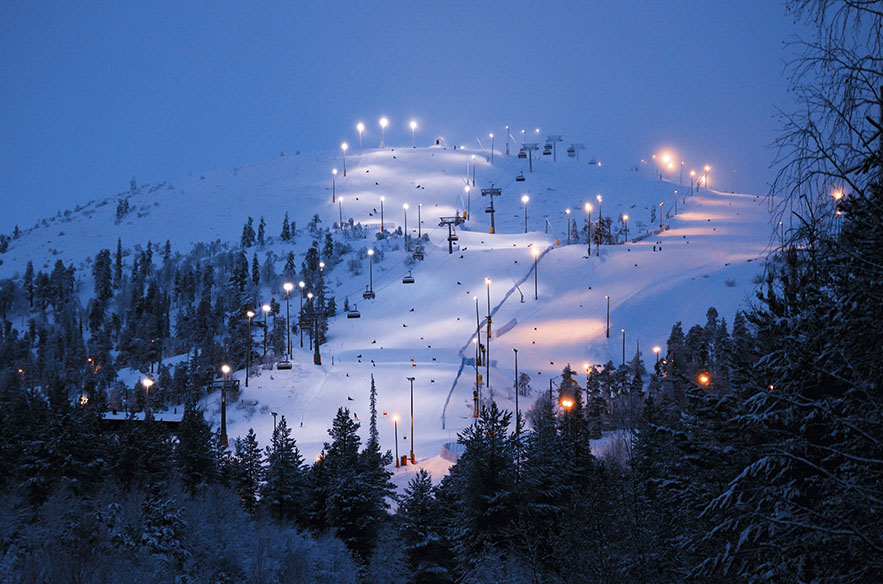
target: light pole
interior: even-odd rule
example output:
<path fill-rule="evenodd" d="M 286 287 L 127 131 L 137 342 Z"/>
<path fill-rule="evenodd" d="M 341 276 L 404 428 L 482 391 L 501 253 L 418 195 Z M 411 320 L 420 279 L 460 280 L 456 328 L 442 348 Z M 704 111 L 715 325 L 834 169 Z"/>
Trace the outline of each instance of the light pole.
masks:
<path fill-rule="evenodd" d="M 398 415 L 393 415 L 394 427 L 395 442 L 396 462 L 396 467 L 399 468 L 400 466 L 400 462 L 398 444 L 397 423 L 399 419 Z"/>
<path fill-rule="evenodd" d="M 219 442 L 222 447 L 226 447 L 228 444 L 228 439 L 226 425 L 226 411 L 227 397 L 226 393 L 228 382 L 228 380 L 231 369 L 226 363 L 221 368 L 224 377 L 221 394 L 221 424 L 219 436 Z"/>
<path fill-rule="evenodd" d="M 341 145 L 342 154 L 343 158 L 343 175 L 345 178 L 346 174 L 346 153 L 348 149 L 348 145 L 345 141 Z"/>
<path fill-rule="evenodd" d="M 374 249 L 368 249 L 367 251 L 369 267 L 369 291 L 373 299 L 374 295 L 373 290 L 373 261 Z"/>
<path fill-rule="evenodd" d="M 246 366 L 245 386 L 248 387 L 248 381 L 250 366 L 250 359 L 252 347 L 252 338 L 251 334 L 252 326 L 252 320 L 255 315 L 255 311 L 249 310 L 246 313 L 248 326 L 247 331 L 246 346 L 247 368 Z"/>
<path fill-rule="evenodd" d="M 412 136 L 412 148 L 415 148 L 415 132 L 417 125 L 416 121 L 412 120 L 409 125 L 411 130 Z"/>
<path fill-rule="evenodd" d="M 674 191 L 674 213 L 676 217 L 678 214 L 678 191 L 676 188 Z"/>
<path fill-rule="evenodd" d="M 290 305 L 289 301 L 290 293 L 294 287 L 293 283 L 287 282 L 283 286 L 286 293 L 286 322 L 287 340 L 288 358 L 291 359 L 291 350 L 290 327 Z"/>
<path fill-rule="evenodd" d="M 414 410 L 413 387 L 415 377 L 408 377 L 410 384 L 410 417 L 411 415 L 410 424 L 411 439 L 410 442 L 410 453 L 411 463 L 415 465 L 414 442 Z"/>
<path fill-rule="evenodd" d="M 570 217 L 571 211 L 568 207 L 565 211 L 566 215 L 567 231 L 567 244 L 569 245 L 571 241 L 571 228 Z"/>
<path fill-rule="evenodd" d="M 659 362 L 659 356 L 661 349 L 658 345 L 653 347 L 653 351 L 655 354 L 655 360 L 657 366 Z"/>
<path fill-rule="evenodd" d="M 408 251 L 408 241 L 407 218 L 407 211 L 409 207 L 409 203 L 403 203 L 404 221 L 404 237 L 405 247 Z"/>
<path fill-rule="evenodd" d="M 300 347 L 303 348 L 303 303 L 305 283 L 304 281 L 299 281 L 298 285 L 300 289 L 300 302 L 299 325 L 300 343 Z"/>
<path fill-rule="evenodd" d="M 362 150 L 362 135 L 365 128 L 364 124 L 362 122 L 358 122 L 356 126 L 359 136 L 359 156 L 361 156 Z"/>
<path fill-rule="evenodd" d="M 384 205 L 385 197 L 381 195 L 380 200 L 381 218 L 381 222 L 380 231 L 384 233 Z"/>
<path fill-rule="evenodd" d="M 680 177 L 679 184 L 683 184 L 683 178 L 684 166 L 685 162 L 683 161 L 681 161 L 680 166 L 681 164 L 680 171 Z"/>
<path fill-rule="evenodd" d="M 479 393 L 480 385 L 480 379 L 479 368 L 481 365 L 480 359 L 481 355 L 480 332 L 479 301 L 477 295 L 474 299 L 475 301 L 476 323 L 476 338 L 474 339 L 475 349 L 475 388 L 473 394 L 474 410 L 473 417 L 478 419 L 480 406 L 479 407 L 480 397 Z"/>
<path fill-rule="evenodd" d="M 595 196 L 599 204 L 599 227 L 603 226 L 602 225 L 603 214 L 602 211 L 602 197 L 599 193 L 599 195 Z M 599 242 L 600 244 L 600 239 Z"/>
<path fill-rule="evenodd" d="M 312 325 L 313 317 L 313 306 L 312 301 L 314 297 L 313 292 L 307 292 L 307 308 L 310 320 L 311 327 L 309 331 L 309 349 L 313 351 L 313 342 L 314 342 Z"/>
<path fill-rule="evenodd" d="M 659 227 L 661 230 L 662 226 L 662 219 L 663 207 L 664 203 L 660 201 L 659 206 Z"/>
<path fill-rule="evenodd" d="M 475 166 L 475 154 L 471 155 L 472 167 L 472 186 L 474 187 L 476 183 L 475 176 L 476 167 Z"/>
<path fill-rule="evenodd" d="M 625 343 L 626 339 L 625 334 L 625 330 L 621 328 L 622 338 L 622 363 L 624 366 L 625 360 Z"/>
<path fill-rule="evenodd" d="M 510 133 L 510 129 L 509 125 L 505 125 L 506 131 L 506 148 L 505 152 L 506 156 L 510 155 L 509 143 Z"/>
<path fill-rule="evenodd" d="M 468 185 L 465 186 L 465 191 L 467 195 L 467 220 L 471 218 L 471 207 L 470 186 Z"/>
<path fill-rule="evenodd" d="M 336 177 L 338 172 L 336 168 L 332 169 L 332 193 L 333 191 L 332 199 L 332 203 L 337 201 L 336 200 Z"/>
<path fill-rule="evenodd" d="M 709 164 L 704 166 L 705 176 L 705 185 L 706 189 L 710 189 L 709 185 L 708 174 L 711 168 Z"/>
<path fill-rule="evenodd" d="M 623 215 L 623 219 L 625 228 L 625 241 L 627 244 L 628 240 L 628 222 L 629 218 L 628 214 L 624 214 L 626 215 Z"/>
<path fill-rule="evenodd" d="M 534 258 L 535 292 L 535 300 L 539 299 L 538 298 L 538 257 L 540 253 L 538 248 L 534 247 L 532 250 L 532 254 Z"/>
<path fill-rule="evenodd" d="M 422 238 L 422 222 L 421 213 L 422 203 L 418 203 L 418 240 Z"/>
<path fill-rule="evenodd" d="M 490 132 L 489 136 L 491 140 L 490 162 L 493 166 L 494 160 L 494 134 Z"/>
<path fill-rule="evenodd" d="M 271 310 L 271 305 L 267 304 L 262 305 L 262 310 L 264 313 L 264 324 L 263 353 L 263 357 L 266 357 L 267 347 L 268 320 L 268 315 Z"/>
<path fill-rule="evenodd" d="M 274 437 L 277 429 L 277 412 L 271 412 L 269 413 L 273 416 L 274 424 Z"/>
<path fill-rule="evenodd" d="M 607 307 L 606 310 L 606 338 L 609 338 L 610 326 L 609 320 L 610 320 L 609 316 L 610 312 L 610 299 L 609 295 L 605 295 Z"/>
<path fill-rule="evenodd" d="M 149 410 L 149 391 L 150 387 L 154 384 L 154 380 L 150 377 L 146 377 L 140 382 L 145 389 L 145 416 Z"/>
<path fill-rule="evenodd" d="M 342 203 L 343 197 L 342 198 L 338 199 L 339 209 L 339 229 L 341 230 L 343 229 L 342 212 Z"/>
<path fill-rule="evenodd" d="M 518 366 L 518 361 L 517 357 L 518 353 L 518 348 L 513 348 L 514 353 L 515 367 L 515 398 L 516 420 L 516 437 L 519 435 L 520 431 L 519 395 Z"/>
<path fill-rule="evenodd" d="M 590 258 L 591 254 L 591 218 L 592 206 L 590 203 L 586 203 L 584 208 L 587 214 L 586 224 L 587 228 L 587 254 Z"/>
<path fill-rule="evenodd" d="M 386 117 L 382 117 L 379 121 L 379 124 L 381 127 L 382 132 L 381 137 L 380 147 L 383 148 L 385 144 L 384 145 L 385 137 L 385 130 L 389 122 Z"/>
<path fill-rule="evenodd" d="M 528 230 L 527 227 L 527 204 L 529 201 L 529 196 L 526 194 L 521 197 L 524 208 L 524 233 L 526 234 Z"/>
<path fill-rule="evenodd" d="M 488 308 L 487 313 L 487 328 L 486 341 L 487 345 L 486 350 L 486 385 L 490 391 L 489 377 L 490 359 L 490 343 L 492 336 L 492 322 L 490 298 L 490 293 L 491 279 L 486 277 L 485 281 L 487 290 L 487 304 Z"/>
<path fill-rule="evenodd" d="M 689 173 L 691 182 L 691 186 L 690 193 L 691 197 L 693 194 L 694 184 L 695 174 L 696 176 L 695 170 L 691 170 Z"/>
<path fill-rule="evenodd" d="M 523 129 L 521 130 L 522 138 L 522 148 L 525 144 L 525 130 Z"/>

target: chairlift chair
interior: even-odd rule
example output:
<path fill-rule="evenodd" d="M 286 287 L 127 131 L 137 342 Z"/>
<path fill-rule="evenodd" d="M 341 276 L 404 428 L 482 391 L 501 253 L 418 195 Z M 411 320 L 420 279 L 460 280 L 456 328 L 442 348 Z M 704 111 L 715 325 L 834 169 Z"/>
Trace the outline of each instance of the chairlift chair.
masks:
<path fill-rule="evenodd" d="M 454 242 L 459 240 L 459 238 L 457 234 L 456 233 L 452 233 L 450 237 L 449 236 L 448 241 Z"/>
<path fill-rule="evenodd" d="M 411 284 L 415 283 L 415 280 L 410 271 L 409 270 L 409 274 L 407 276 L 403 277 L 402 282 L 404 284 Z"/>
<path fill-rule="evenodd" d="M 416 260 L 424 260 L 424 253 L 421 251 L 416 251 L 412 254 L 412 258 Z"/>
<path fill-rule="evenodd" d="M 291 362 L 286 359 L 277 363 L 277 370 L 289 370 L 293 368 L 293 366 Z"/>
<path fill-rule="evenodd" d="M 518 176 L 517 176 L 515 180 L 518 182 L 524 182 L 525 180 L 525 176 L 524 178 L 523 172 L 520 172 Z"/>
<path fill-rule="evenodd" d="M 366 286 L 366 290 L 367 291 L 363 292 L 363 299 L 367 299 L 366 300 L 375 298 L 375 294 L 373 290 L 369 289 L 367 285 Z"/>
<path fill-rule="evenodd" d="M 552 144 L 550 143 L 545 143 L 543 151 L 542 153 L 545 157 L 545 155 L 551 155 L 552 153 Z"/>
<path fill-rule="evenodd" d="M 527 157 L 527 155 L 525 151 L 524 150 L 520 150 L 517 156 L 517 158 L 522 159 L 526 159 Z"/>
<path fill-rule="evenodd" d="M 355 305 L 347 312 L 347 318 L 349 319 L 360 318 L 360 314 Z"/>
<path fill-rule="evenodd" d="M 576 155 L 576 151 L 574 146 L 571 146 L 567 149 L 567 153 L 568 157 L 574 158 Z"/>

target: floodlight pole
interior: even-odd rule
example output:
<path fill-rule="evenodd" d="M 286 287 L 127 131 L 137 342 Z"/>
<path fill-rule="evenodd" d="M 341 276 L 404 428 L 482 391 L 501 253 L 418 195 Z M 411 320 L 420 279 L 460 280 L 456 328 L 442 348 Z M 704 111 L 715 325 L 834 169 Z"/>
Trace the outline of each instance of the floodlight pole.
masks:
<path fill-rule="evenodd" d="M 410 425 L 411 438 L 410 443 L 410 453 L 411 463 L 415 465 L 414 442 L 414 411 L 413 388 L 413 384 L 416 377 L 408 377 L 410 384 L 410 412 L 411 416 Z"/>

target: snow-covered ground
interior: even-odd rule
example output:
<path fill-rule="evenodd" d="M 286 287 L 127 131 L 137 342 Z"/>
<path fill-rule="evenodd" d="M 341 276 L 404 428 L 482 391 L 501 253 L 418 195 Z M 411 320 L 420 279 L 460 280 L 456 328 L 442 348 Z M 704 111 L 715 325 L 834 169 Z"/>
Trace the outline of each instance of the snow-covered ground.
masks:
<path fill-rule="evenodd" d="M 569 362 L 579 374 L 585 363 L 621 362 L 624 328 L 627 360 L 640 348 L 648 365 L 653 361 L 652 346 L 663 345 L 674 322 L 702 323 L 708 306 L 715 306 L 728 321 L 749 296 L 769 246 L 771 230 L 765 204 L 759 196 L 702 191 L 688 197 L 690 188 L 653 178 L 650 172 L 596 166 L 568 158 L 535 157 L 533 174 L 525 161 L 497 152 L 492 166 L 482 150 L 432 148 L 371 150 L 347 158 L 347 177 L 336 154 L 286 154 L 270 161 L 180 178 L 93 202 L 24 231 L 3 257 L 2 277 L 21 271 L 30 258 L 37 269 L 50 270 L 56 259 L 74 263 L 85 277 L 90 259 L 100 248 L 115 249 L 118 236 L 126 247 L 170 240 L 174 251 L 187 252 L 195 242 L 228 241 L 237 245 L 247 216 L 266 218 L 268 236 L 278 236 L 285 211 L 301 231 L 314 213 L 329 227 L 342 216 L 369 228 L 369 238 L 350 241 L 356 251 L 376 244 L 382 196 L 387 230 L 403 225 L 406 202 L 408 232 L 417 238 L 418 206 L 422 232 L 429 234 L 424 261 L 413 262 L 397 238 L 373 270 L 376 300 L 361 299 L 368 280 L 367 264 L 355 277 L 347 271 L 346 260 L 325 275 L 339 306 L 357 303 L 362 318 L 348 319 L 342 313 L 331 324 L 320 367 L 312 364 L 312 353 L 294 337 L 294 367 L 291 371 L 260 370 L 244 388 L 244 371 L 235 372 L 243 388 L 239 401 L 228 407 L 228 433 L 231 439 L 254 428 L 262 445 L 267 444 L 274 424 L 270 411 L 285 415 L 307 461 L 318 455 L 337 407 L 348 407 L 359 419 L 367 436 L 370 375 L 378 388 L 378 419 L 383 447 L 395 450 L 392 416 L 398 415 L 399 454 L 406 454 L 413 443 L 418 463 L 439 478 L 451 463 L 440 456 L 441 449 L 471 422 L 474 369 L 463 360 L 473 356 L 477 305 L 483 322 L 490 298 L 494 332 L 490 345 L 490 391 L 498 402 L 513 410 L 514 349 L 518 348 L 518 371 L 529 373 L 535 394 L 544 390 Z M 592 219 L 599 217 L 597 195 L 602 195 L 603 213 L 619 231 L 621 214 L 627 213 L 630 239 L 658 226 L 650 223 L 651 209 L 663 204 L 665 230 L 635 243 L 603 247 L 587 258 L 585 243 L 565 246 L 567 207 L 580 229 L 586 222 L 585 202 L 593 204 Z M 458 232 L 456 251 L 448 255 L 446 227 L 439 227 L 439 217 L 456 215 L 467 208 L 467 168 L 474 155 L 476 182 L 468 197 L 471 218 Z M 272 240 L 259 256 L 272 249 L 278 257 L 277 273 L 290 249 L 296 251 L 298 266 L 313 239 L 303 232 L 293 244 Z M 487 200 L 479 190 L 492 184 L 503 192 L 496 200 L 496 234 L 488 234 Z M 128 196 L 133 209 L 118 225 L 113 221 L 119 198 Z M 203 404 L 217 425 L 220 418 L 216 393 Z M 414 436 L 410 431 L 410 377 L 414 377 Z M 342 169 L 335 182 L 339 202 L 332 203 L 331 167 Z M 403 485 L 415 466 L 397 470 L 396 483 Z M 524 233 L 523 194 L 530 196 L 527 208 L 528 233 Z M 534 299 L 534 247 L 540 251 Z M 610 310 L 610 336 L 606 336 L 607 296 Z M 416 283 L 401 283 L 410 271 Z M 533 398 L 521 400 L 520 408 L 527 409 Z M 284 291 L 266 291 L 280 300 Z M 673 215 L 676 188 L 679 214 Z M 528 179 L 515 181 L 521 171 Z"/>

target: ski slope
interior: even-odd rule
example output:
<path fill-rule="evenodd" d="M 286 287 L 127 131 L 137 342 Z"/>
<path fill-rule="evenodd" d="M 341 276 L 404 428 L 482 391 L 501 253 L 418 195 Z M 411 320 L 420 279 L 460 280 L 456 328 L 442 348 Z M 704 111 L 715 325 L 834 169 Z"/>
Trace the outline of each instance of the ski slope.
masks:
<path fill-rule="evenodd" d="M 339 156 L 325 153 L 289 153 L 268 161 L 184 177 L 95 200 L 26 229 L 11 245 L 0 271 L 4 278 L 21 272 L 29 259 L 37 269 L 50 270 L 57 259 L 74 264 L 87 282 L 91 259 L 100 248 L 115 249 L 119 237 L 126 249 L 169 240 L 175 251 L 187 252 L 197 242 L 225 241 L 237 245 L 247 216 L 266 218 L 268 236 L 278 236 L 285 211 L 301 233 L 293 244 L 272 238 L 258 256 L 274 251 L 279 274 L 289 249 L 296 252 L 298 266 L 312 241 L 303 228 L 315 213 L 326 228 L 350 219 L 368 228 L 369 239 L 348 240 L 355 252 L 375 246 L 384 256 L 373 267 L 374 300 L 361 299 L 368 281 L 367 260 L 357 276 L 347 271 L 347 258 L 325 274 L 340 309 L 346 299 L 357 306 L 362 318 L 348 319 L 342 311 L 331 323 L 320 366 L 312 365 L 312 353 L 293 336 L 293 370 L 285 371 L 255 367 L 246 389 L 243 370 L 236 372 L 243 390 L 226 413 L 230 440 L 254 428 L 262 446 L 268 444 L 273 424 L 272 411 L 285 416 L 307 461 L 319 454 L 337 407 L 347 407 L 363 423 L 362 436 L 367 436 L 370 378 L 373 374 L 378 392 L 378 422 L 383 447 L 395 451 L 393 416 L 398 415 L 399 455 L 408 453 L 413 443 L 418 465 L 398 469 L 395 481 L 402 486 L 416 468 L 427 467 L 438 480 L 450 463 L 439 454 L 472 420 L 473 364 L 477 306 L 481 323 L 487 317 L 489 296 L 494 333 L 489 345 L 491 363 L 482 394 L 513 410 L 514 349 L 518 349 L 518 370 L 529 374 L 535 394 L 546 390 L 568 362 L 579 375 L 584 364 L 621 363 L 624 331 L 627 361 L 639 347 L 649 368 L 654 344 L 663 346 L 674 322 L 704 323 L 706 308 L 715 306 L 728 323 L 750 295 L 771 242 L 771 227 L 765 203 L 759 196 L 702 190 L 689 196 L 690 188 L 657 179 L 648 170 L 617 169 L 569 159 L 535 156 L 531 173 L 527 161 L 496 151 L 492 165 L 486 151 L 436 147 L 373 149 L 348 156 L 346 177 Z M 567 208 L 580 230 L 586 221 L 585 202 L 593 204 L 592 219 L 597 220 L 599 194 L 604 217 L 612 217 L 614 233 L 622 226 L 619 217 L 627 212 L 630 239 L 646 237 L 640 241 L 592 248 L 588 257 L 585 243 L 565 245 Z M 381 196 L 385 228 L 393 232 L 407 220 L 408 235 L 429 234 L 424 261 L 413 261 L 400 236 L 378 242 L 372 237 L 380 228 Z M 439 227 L 439 218 L 463 213 L 470 208 L 470 220 L 456 230 L 460 240 L 449 255 L 446 227 Z M 490 235 L 486 200 L 479 192 L 492 184 L 503 192 L 496 200 L 496 233 Z M 649 235 L 651 210 L 662 202 L 664 231 Z M 203 403 L 216 426 L 221 418 L 216 393 Z M 128 197 L 132 210 L 120 223 L 113 220 L 119 199 Z M 411 431 L 410 377 L 414 377 L 414 435 Z M 285 299 L 281 288 L 264 291 L 265 298 Z M 464 188 L 470 181 L 474 156 L 476 182 L 468 196 Z M 529 195 L 526 231 L 522 195 Z M 677 216 L 673 211 L 676 188 L 680 197 Z M 92 293 L 87 285 L 80 292 L 85 300 Z M 606 317 L 608 295 L 610 312 L 609 338 Z M 530 398 L 521 400 L 522 411 L 530 407 Z M 332 187 L 332 166 L 340 170 Z M 539 250 L 535 275 L 533 249 Z M 415 283 L 401 283 L 410 272 Z"/>

